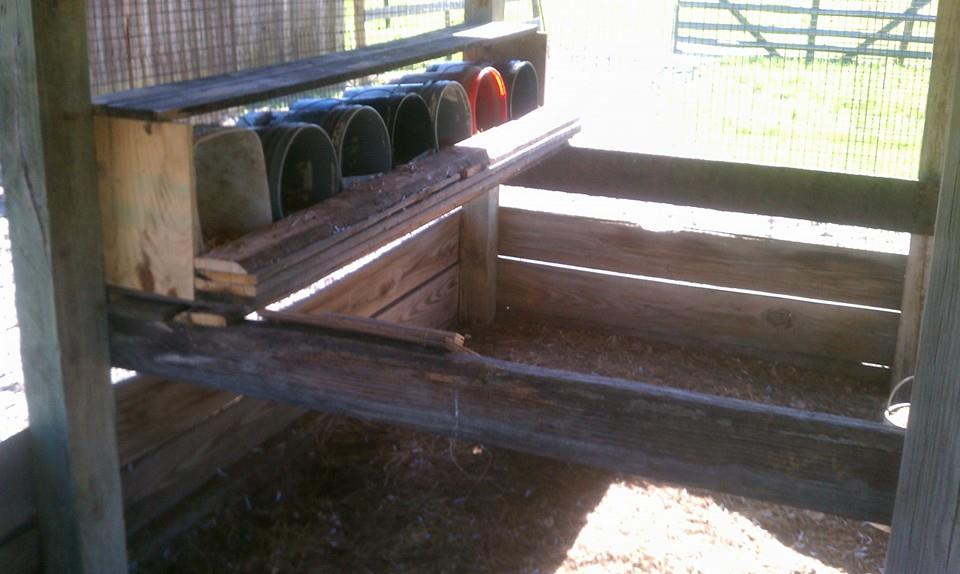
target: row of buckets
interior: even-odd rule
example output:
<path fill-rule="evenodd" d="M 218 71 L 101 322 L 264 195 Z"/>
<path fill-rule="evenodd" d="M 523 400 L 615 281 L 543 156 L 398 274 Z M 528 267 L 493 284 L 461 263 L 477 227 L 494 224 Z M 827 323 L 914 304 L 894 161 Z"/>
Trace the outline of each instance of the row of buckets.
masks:
<path fill-rule="evenodd" d="M 513 60 L 499 64 L 447 63 L 430 66 L 424 73 L 405 76 L 388 85 L 348 89 L 342 98 L 309 99 L 296 102 L 288 111 L 253 112 L 238 119 L 236 127 L 196 128 L 194 144 L 199 221 L 204 243 L 235 238 L 340 193 L 344 179 L 383 173 L 420 156 L 457 143 L 477 133 L 522 116 L 538 107 L 540 98 L 538 73 L 529 61 Z"/>

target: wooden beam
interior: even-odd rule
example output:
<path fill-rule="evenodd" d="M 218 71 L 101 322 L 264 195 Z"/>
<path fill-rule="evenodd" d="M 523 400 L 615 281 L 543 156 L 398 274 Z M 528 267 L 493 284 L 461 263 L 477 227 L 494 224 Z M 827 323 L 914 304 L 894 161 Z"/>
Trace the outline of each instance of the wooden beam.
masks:
<path fill-rule="evenodd" d="M 460 281 L 459 316 L 460 324 L 465 328 L 474 328 L 486 326 L 493 322 L 496 312 L 496 294 L 497 278 L 499 185 L 463 206 L 461 219 L 460 250 Z"/>
<path fill-rule="evenodd" d="M 886 571 L 891 574 L 918 572 L 944 574 L 960 571 L 960 428 L 960 248 L 960 152 L 960 91 L 954 88 L 952 92 L 935 237 L 928 295 L 922 319 L 916 377 L 912 394 L 910 418 L 898 490 L 891 542 Z M 960 75 L 960 58 L 955 58 L 952 69 L 953 86 Z"/>
<path fill-rule="evenodd" d="M 118 573 L 127 571 L 124 527 L 114 424 L 114 403 L 109 378 L 103 266 L 86 39 L 86 1 L 0 1 L 0 111 L 0 150 L 9 216 L 26 393 L 30 421 L 43 567 L 46 572 Z"/>
<path fill-rule="evenodd" d="M 427 60 L 500 42 L 535 33 L 536 24 L 493 23 L 483 27 L 466 24 L 403 39 L 360 48 L 346 52 L 335 52 L 311 58 L 220 75 L 153 86 L 102 95 L 93 100 L 99 114 L 148 120 L 172 120 L 258 102 L 338 83 L 355 78 L 385 72 Z"/>
<path fill-rule="evenodd" d="M 649 155 L 575 147 L 568 147 L 506 184 L 592 195 L 659 202 L 738 212 L 753 213 L 916 233 L 930 233 L 936 211 L 936 187 L 931 183 L 797 169 Z"/>
<path fill-rule="evenodd" d="M 898 254 L 882 253 L 761 238 L 711 234 L 688 231 L 651 231 L 631 223 L 508 208 L 500 208 L 500 254 L 516 258 L 540 261 L 711 285 L 892 309 L 898 308 L 901 298 L 906 257 Z"/>
<path fill-rule="evenodd" d="M 123 318 L 119 313 L 112 322 L 111 351 L 118 365 L 317 410 L 405 426 L 557 458 L 869 520 L 888 521 L 903 433 L 878 424 L 607 378 L 573 374 L 467 355 L 427 351 L 407 344 L 380 344 L 337 337 L 300 325 L 248 323 L 215 329 Z"/>
<path fill-rule="evenodd" d="M 960 1 L 943 1 L 938 4 L 936 32 L 934 36 L 933 57 L 926 105 L 924 129 L 921 145 L 919 180 L 932 185 L 939 185 L 945 154 L 945 142 L 954 79 L 951 74 L 960 53 L 957 48 L 958 36 L 960 32 Z M 924 307 L 933 248 L 932 229 L 923 233 L 913 234 L 911 238 L 901 309 L 902 313 L 897 344 L 897 350 L 892 372 L 891 384 L 895 384 L 904 378 L 915 373 L 922 315 Z"/>

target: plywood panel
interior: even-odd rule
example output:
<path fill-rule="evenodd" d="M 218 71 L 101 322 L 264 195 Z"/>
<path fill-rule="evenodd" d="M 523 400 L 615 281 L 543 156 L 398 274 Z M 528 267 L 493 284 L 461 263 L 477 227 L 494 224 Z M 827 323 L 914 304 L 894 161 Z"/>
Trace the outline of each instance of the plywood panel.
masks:
<path fill-rule="evenodd" d="M 97 155 L 106 280 L 110 285 L 192 300 L 194 294 L 193 259 L 199 245 L 194 183 L 192 127 L 186 124 L 158 123 L 98 117 L 94 121 Z"/>

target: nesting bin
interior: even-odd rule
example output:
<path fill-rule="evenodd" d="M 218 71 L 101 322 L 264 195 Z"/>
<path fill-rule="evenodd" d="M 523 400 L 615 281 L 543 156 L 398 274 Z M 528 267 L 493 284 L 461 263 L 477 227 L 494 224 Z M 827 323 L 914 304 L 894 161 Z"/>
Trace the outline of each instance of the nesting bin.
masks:
<path fill-rule="evenodd" d="M 431 112 L 423 98 L 417 93 L 398 90 L 393 86 L 381 86 L 349 90 L 344 97 L 345 102 L 372 107 L 380 114 L 387 128 L 392 145 L 393 165 L 402 165 L 423 154 L 437 149 L 437 135 Z"/>
<path fill-rule="evenodd" d="M 319 127 L 311 124 L 284 122 L 253 128 L 260 139 L 266 161 L 273 219 L 278 220 L 294 212 L 308 207 L 338 193 L 341 188 L 341 179 L 336 152 L 330 137 Z"/>
<path fill-rule="evenodd" d="M 203 242 L 234 239 L 261 227 L 269 225 L 273 220 L 264 153 L 259 138 L 252 130 L 240 128 L 207 128 L 199 127 L 195 129 L 194 150 L 194 161 L 196 180 L 197 206 L 201 237 Z"/>
<path fill-rule="evenodd" d="M 431 65 L 424 73 L 405 76 L 398 83 L 405 84 L 427 83 L 439 80 L 450 80 L 459 82 L 467 92 L 473 117 L 472 128 L 474 133 L 486 130 L 506 122 L 509 118 L 506 86 L 500 73 L 494 67 L 455 62 Z"/>
<path fill-rule="evenodd" d="M 385 87 L 405 93 L 415 93 L 421 96 L 427 104 L 435 131 L 435 136 L 439 147 L 449 147 L 470 137 L 473 132 L 473 117 L 468 94 L 460 83 L 452 80 L 436 80 L 424 83 L 393 84 Z"/>
<path fill-rule="evenodd" d="M 508 110 L 510 119 L 516 119 L 538 108 L 540 100 L 539 77 L 533 64 L 525 60 L 510 60 L 506 62 L 499 63 L 495 66 L 502 76 L 507 90 Z"/>
<path fill-rule="evenodd" d="M 307 123 L 322 127 L 329 135 L 339 160 L 341 177 L 370 175 L 389 171 L 392 166 L 392 154 L 390 138 L 385 122 L 377 111 L 369 106 L 352 104 L 339 99 L 326 98 L 297 101 L 282 121 Z"/>

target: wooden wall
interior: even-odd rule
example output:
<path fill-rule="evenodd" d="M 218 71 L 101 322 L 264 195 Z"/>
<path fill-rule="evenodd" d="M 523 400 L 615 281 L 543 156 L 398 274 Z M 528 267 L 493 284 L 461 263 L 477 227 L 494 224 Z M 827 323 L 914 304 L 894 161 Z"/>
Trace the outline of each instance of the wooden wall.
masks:
<path fill-rule="evenodd" d="M 530 317 L 612 328 L 677 343 L 732 349 L 738 352 L 805 365 L 885 378 L 885 370 L 862 367 L 863 362 L 889 366 L 894 350 L 906 256 L 765 239 L 686 232 L 654 232 L 629 223 L 508 208 L 500 208 L 500 276 L 498 288 L 499 309 Z"/>
<path fill-rule="evenodd" d="M 234 394 L 148 377 L 140 377 L 115 385 L 118 440 L 127 531 L 134 535 L 158 521 L 176 521 L 187 527 L 190 521 L 178 519 L 175 514 L 190 510 L 192 493 L 213 487 L 228 488 L 229 482 L 218 475 L 238 464 L 255 449 L 300 418 L 306 411 L 300 408 L 241 397 Z M 333 312 L 374 317 L 396 322 L 431 327 L 453 327 L 457 321 L 458 299 L 460 212 L 455 212 L 420 229 L 376 259 L 333 282 L 288 310 L 305 314 Z M 26 430 L 0 444 L 0 568 L 4 573 L 35 572 L 38 557 L 32 482 L 30 476 L 28 434 Z"/>

